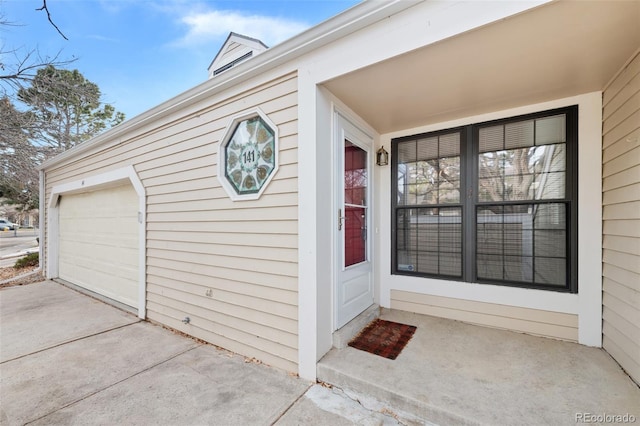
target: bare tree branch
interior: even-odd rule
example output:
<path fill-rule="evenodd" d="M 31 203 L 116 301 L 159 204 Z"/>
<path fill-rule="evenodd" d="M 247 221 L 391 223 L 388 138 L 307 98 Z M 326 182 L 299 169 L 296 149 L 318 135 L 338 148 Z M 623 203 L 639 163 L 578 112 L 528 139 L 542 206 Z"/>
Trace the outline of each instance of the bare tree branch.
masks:
<path fill-rule="evenodd" d="M 42 7 L 36 9 L 36 11 L 45 11 L 47 15 L 48 20 L 51 24 L 57 31 L 65 40 L 69 40 L 68 39 L 53 21 L 47 5 L 46 0 L 43 0 L 43 4 Z"/>
<path fill-rule="evenodd" d="M 5 51 L 0 50 L 0 58 L 14 56 L 13 60 L 9 62 L 4 62 L 0 61 L 0 96 L 7 95 L 12 92 L 16 92 L 30 82 L 36 75 L 38 70 L 50 65 L 59 68 L 65 67 L 75 61 L 76 58 L 65 60 L 59 59 L 60 51 L 52 57 L 47 56 L 43 57 L 37 48 L 26 52 L 20 48 L 19 50 Z"/>

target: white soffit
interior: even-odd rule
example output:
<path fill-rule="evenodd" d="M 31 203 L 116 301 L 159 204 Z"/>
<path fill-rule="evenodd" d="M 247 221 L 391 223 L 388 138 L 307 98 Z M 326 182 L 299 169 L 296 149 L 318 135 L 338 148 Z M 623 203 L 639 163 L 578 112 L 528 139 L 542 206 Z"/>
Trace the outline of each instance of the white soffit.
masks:
<path fill-rule="evenodd" d="M 328 81 L 324 85 L 379 132 L 385 133 L 477 114 L 594 91 L 602 90 L 611 78 L 640 45 L 640 1 L 570 1 L 551 3 L 462 34 Z"/>

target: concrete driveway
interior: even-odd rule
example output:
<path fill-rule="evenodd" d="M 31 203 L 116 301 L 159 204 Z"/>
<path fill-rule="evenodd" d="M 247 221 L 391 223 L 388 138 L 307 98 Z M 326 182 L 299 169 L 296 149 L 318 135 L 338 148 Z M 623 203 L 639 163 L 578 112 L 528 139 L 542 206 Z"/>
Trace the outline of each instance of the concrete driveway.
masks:
<path fill-rule="evenodd" d="M 398 424 L 393 417 L 365 409 L 357 403 L 336 391 L 302 380 L 283 371 L 250 362 L 244 358 L 140 320 L 134 316 L 51 281 L 0 290 L 0 425 L 42 424 L 214 425 L 375 424 Z"/>

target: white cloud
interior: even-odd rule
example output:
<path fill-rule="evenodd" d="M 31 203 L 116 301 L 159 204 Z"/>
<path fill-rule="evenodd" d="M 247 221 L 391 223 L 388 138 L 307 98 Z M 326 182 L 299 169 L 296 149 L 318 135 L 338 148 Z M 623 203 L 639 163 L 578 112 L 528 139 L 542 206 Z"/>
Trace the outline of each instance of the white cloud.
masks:
<path fill-rule="evenodd" d="M 303 22 L 261 15 L 249 15 L 234 11 L 215 10 L 192 12 L 180 18 L 180 22 L 188 27 L 187 33 L 173 44 L 180 46 L 187 46 L 203 44 L 226 37 L 231 31 L 250 37 L 258 39 L 270 47 L 283 41 L 307 29 L 309 25 Z"/>
<path fill-rule="evenodd" d="M 121 0 L 117 1 L 109 0 L 99 0 L 99 3 L 103 10 L 109 13 L 115 14 L 120 12 L 131 6 L 135 6 L 137 0 Z"/>
<path fill-rule="evenodd" d="M 91 39 L 105 42 L 118 43 L 121 41 L 118 39 L 104 36 L 96 34 L 90 34 L 85 37 Z"/>

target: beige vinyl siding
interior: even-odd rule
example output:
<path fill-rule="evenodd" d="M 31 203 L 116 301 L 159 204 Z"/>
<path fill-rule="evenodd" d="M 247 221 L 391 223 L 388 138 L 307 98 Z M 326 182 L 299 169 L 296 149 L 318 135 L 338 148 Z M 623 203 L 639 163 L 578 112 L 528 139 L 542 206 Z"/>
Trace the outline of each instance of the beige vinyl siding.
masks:
<path fill-rule="evenodd" d="M 640 53 L 636 55 L 630 62 L 606 88 L 603 95 L 603 282 L 603 346 L 631 376 L 636 382 L 640 383 Z"/>
<path fill-rule="evenodd" d="M 95 174 L 97 170 L 110 170 L 120 167 L 124 164 L 135 164 L 137 172 L 141 173 L 149 169 L 157 168 L 159 164 L 169 168 L 172 164 L 181 164 L 180 158 L 183 154 L 193 161 L 199 161 L 199 157 L 209 156 L 215 167 L 217 159 L 217 142 L 223 137 L 226 127 L 233 116 L 254 106 L 259 106 L 280 129 L 280 154 L 285 160 L 295 158 L 294 162 L 289 164 L 280 162 L 281 168 L 297 170 L 297 82 L 293 78 L 265 88 L 261 91 L 241 94 L 221 102 L 205 110 L 195 111 L 189 116 L 160 124 L 156 122 L 157 128 L 150 127 L 146 133 L 82 158 L 68 163 L 47 173 L 51 175 L 48 185 L 54 186 L 64 181 L 76 180 L 89 173 Z M 186 170 L 183 174 L 203 177 L 202 172 L 198 176 L 196 170 Z M 215 174 L 205 173 L 204 178 L 217 181 Z M 168 174 L 161 168 L 156 177 L 160 178 Z M 147 161 L 157 160 L 163 157 L 163 160 L 146 165 Z M 189 150 L 193 150 L 191 156 L 182 153 Z M 251 102 L 247 102 L 246 96 L 251 98 Z M 293 154 L 286 151 L 295 150 Z"/>
<path fill-rule="evenodd" d="M 578 315 L 554 312 L 489 303 L 415 293 L 397 290 L 391 290 L 391 308 L 422 314 L 462 321 L 468 323 L 553 338 L 577 342 L 578 338 Z"/>
<path fill-rule="evenodd" d="M 297 372 L 297 315 L 298 265 L 297 218 L 298 214 L 297 149 L 297 76 L 293 72 L 231 96 L 218 95 L 188 111 L 178 111 L 161 123 L 155 123 L 128 137 L 119 137 L 120 143 L 109 144 L 104 149 L 47 171 L 47 197 L 53 186 L 129 165 L 133 165 L 145 188 L 147 197 L 146 240 L 147 314 L 148 318 L 232 351 L 293 372 Z M 216 178 L 218 144 L 233 116 L 258 106 L 279 128 L 279 170 L 259 200 L 232 202 Z M 189 325 L 182 322 L 185 316 L 190 318 Z"/>

